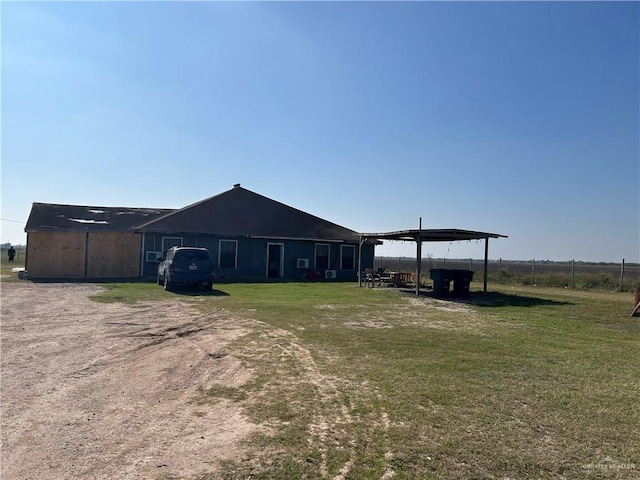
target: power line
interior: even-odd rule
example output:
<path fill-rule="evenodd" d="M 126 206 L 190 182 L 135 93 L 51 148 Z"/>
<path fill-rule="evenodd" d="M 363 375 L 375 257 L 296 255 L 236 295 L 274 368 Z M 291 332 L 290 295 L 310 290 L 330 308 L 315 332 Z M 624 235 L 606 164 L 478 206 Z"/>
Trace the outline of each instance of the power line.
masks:
<path fill-rule="evenodd" d="M 18 221 L 2 218 L 0 218 L 0 220 L 10 222 L 24 224 L 26 224 L 27 223 L 22 221 Z"/>

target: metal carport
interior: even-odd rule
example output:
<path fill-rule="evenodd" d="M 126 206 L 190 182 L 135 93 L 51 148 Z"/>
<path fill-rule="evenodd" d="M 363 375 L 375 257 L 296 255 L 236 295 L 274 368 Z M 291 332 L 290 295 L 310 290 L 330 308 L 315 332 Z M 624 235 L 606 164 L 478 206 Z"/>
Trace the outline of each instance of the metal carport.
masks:
<path fill-rule="evenodd" d="M 417 246 L 416 261 L 416 296 L 420 293 L 421 264 L 422 256 L 422 242 L 445 242 L 475 240 L 485 240 L 484 259 L 484 267 L 483 292 L 487 293 L 488 249 L 489 238 L 509 238 L 505 235 L 486 232 L 456 229 L 421 229 L 422 222 L 420 219 L 420 228 L 399 231 L 375 233 L 360 233 L 360 248 L 365 243 L 378 240 L 385 240 L 408 241 L 416 242 Z M 361 277 L 358 285 L 362 284 Z"/>

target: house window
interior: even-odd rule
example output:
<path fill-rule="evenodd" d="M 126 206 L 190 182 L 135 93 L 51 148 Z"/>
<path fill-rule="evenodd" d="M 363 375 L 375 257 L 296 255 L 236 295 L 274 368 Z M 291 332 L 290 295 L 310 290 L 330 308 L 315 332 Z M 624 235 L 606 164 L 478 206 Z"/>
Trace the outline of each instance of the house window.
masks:
<path fill-rule="evenodd" d="M 355 270 L 355 246 L 343 245 L 341 247 L 341 270 Z"/>
<path fill-rule="evenodd" d="M 220 240 L 219 245 L 219 268 L 237 268 L 237 240 Z"/>
<path fill-rule="evenodd" d="M 182 237 L 163 237 L 162 242 L 162 250 L 163 254 L 170 248 L 174 246 L 181 246 L 183 245 L 183 241 Z"/>
<path fill-rule="evenodd" d="M 329 259 L 329 244 L 316 244 L 315 251 L 315 269 L 328 269 L 330 264 Z"/>

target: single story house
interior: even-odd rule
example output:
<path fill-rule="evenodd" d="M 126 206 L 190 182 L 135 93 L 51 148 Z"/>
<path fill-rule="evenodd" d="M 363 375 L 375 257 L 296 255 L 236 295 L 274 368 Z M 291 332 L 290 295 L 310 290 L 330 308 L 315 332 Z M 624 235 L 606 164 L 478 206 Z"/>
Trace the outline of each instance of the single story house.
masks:
<path fill-rule="evenodd" d="M 358 233 L 248 190 L 236 184 L 232 189 L 180 209 L 114 208 L 34 203 L 25 230 L 27 234 L 26 268 L 30 278 L 68 278 L 85 279 L 155 277 L 158 263 L 166 250 L 175 245 L 206 247 L 212 254 L 219 278 L 242 281 L 257 281 L 267 279 L 294 280 L 312 279 L 354 281 L 358 279 L 358 270 L 373 267 L 376 241 L 362 242 Z"/>

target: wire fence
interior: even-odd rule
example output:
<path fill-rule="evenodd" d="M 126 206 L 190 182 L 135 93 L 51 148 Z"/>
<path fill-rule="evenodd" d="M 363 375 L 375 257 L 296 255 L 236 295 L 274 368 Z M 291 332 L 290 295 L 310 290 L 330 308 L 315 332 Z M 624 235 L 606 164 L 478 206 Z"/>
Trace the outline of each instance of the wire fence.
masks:
<path fill-rule="evenodd" d="M 487 261 L 487 281 L 494 283 L 547 286 L 586 289 L 596 289 L 634 291 L 640 287 L 640 263 L 626 263 L 623 258 L 620 263 L 595 263 L 575 261 L 565 262 L 555 262 L 535 260 L 517 261 L 497 259 Z M 428 277 L 428 270 L 436 268 L 461 269 L 473 271 L 475 281 L 484 278 L 485 261 L 481 259 L 451 259 L 430 257 L 421 259 L 421 269 Z M 375 257 L 375 267 L 391 271 L 406 272 L 415 272 L 417 264 L 416 259 L 407 257 Z"/>
<path fill-rule="evenodd" d="M 22 245 L 17 245 L 13 246 L 15 251 L 14 256 L 14 262 L 24 262 L 26 255 L 26 246 Z M 0 253 L 2 256 L 2 261 L 3 263 L 8 261 L 8 255 L 9 245 L 5 243 L 0 249 Z"/>

